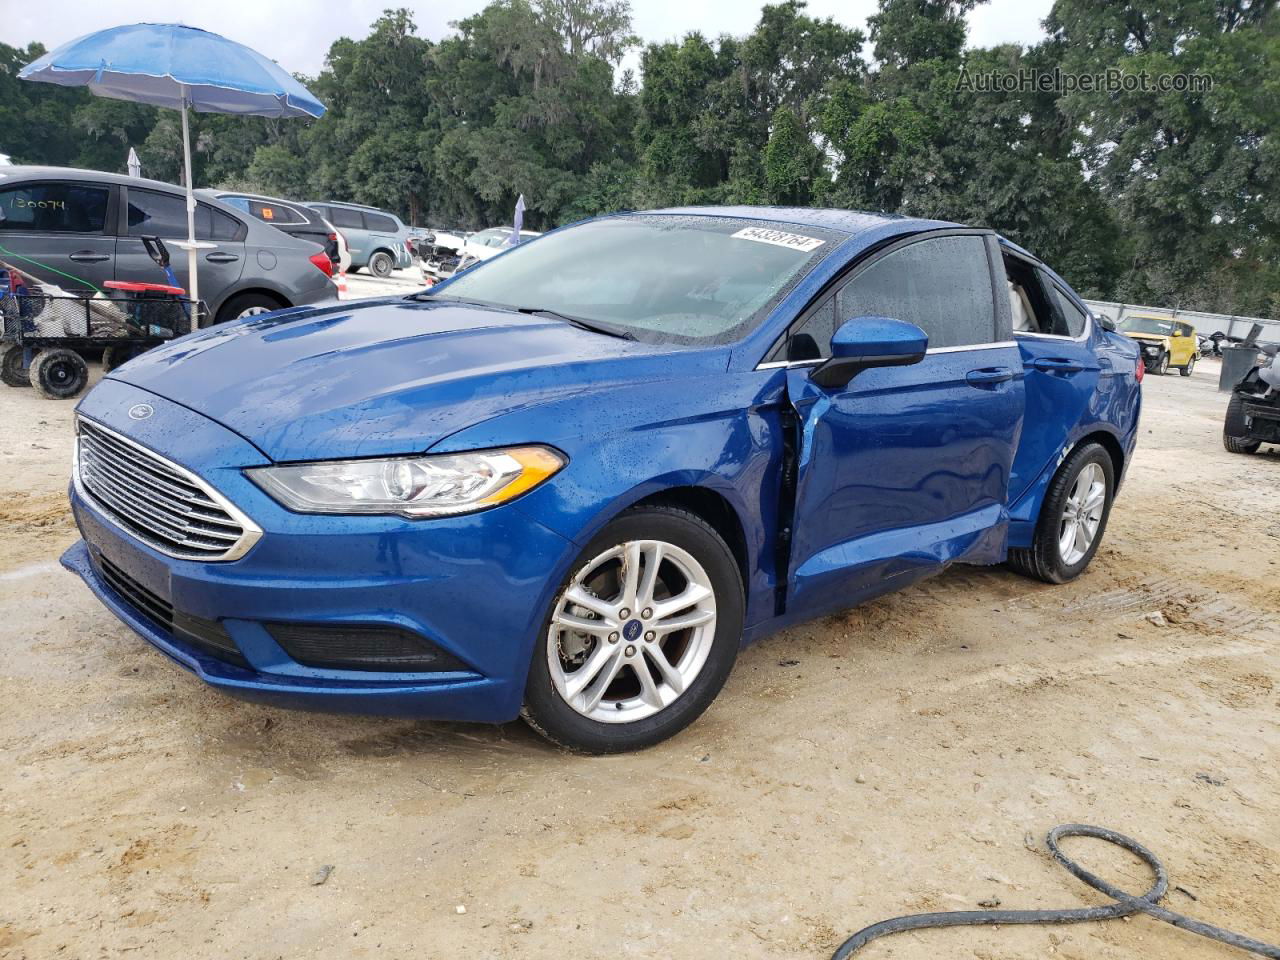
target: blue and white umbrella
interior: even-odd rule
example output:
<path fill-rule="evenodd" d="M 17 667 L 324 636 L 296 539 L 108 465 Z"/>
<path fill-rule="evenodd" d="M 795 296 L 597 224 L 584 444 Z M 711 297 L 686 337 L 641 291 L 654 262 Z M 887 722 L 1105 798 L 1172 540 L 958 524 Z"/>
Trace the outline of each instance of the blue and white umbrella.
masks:
<path fill-rule="evenodd" d="M 188 217 L 188 256 L 191 299 L 198 300 L 197 249 L 210 244 L 196 244 L 194 221 L 196 206 L 193 194 L 188 108 L 201 112 L 280 117 L 321 117 L 326 109 L 303 85 L 272 61 L 245 46 L 208 31 L 177 24 L 134 24 L 97 31 L 67 43 L 26 66 L 19 74 L 19 78 L 68 86 L 85 86 L 95 95 L 181 110 Z"/>

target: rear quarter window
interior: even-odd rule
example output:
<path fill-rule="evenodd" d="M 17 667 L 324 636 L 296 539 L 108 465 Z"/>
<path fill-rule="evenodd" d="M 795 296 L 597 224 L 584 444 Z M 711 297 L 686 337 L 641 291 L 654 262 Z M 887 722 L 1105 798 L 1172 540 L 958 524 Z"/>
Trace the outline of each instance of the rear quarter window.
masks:
<path fill-rule="evenodd" d="M 1053 292 L 1062 323 L 1065 325 L 1065 330 L 1055 330 L 1055 333 L 1061 333 L 1073 337 L 1078 337 L 1082 335 L 1087 325 L 1087 314 L 1078 307 L 1072 299 L 1056 286 L 1053 286 Z"/>

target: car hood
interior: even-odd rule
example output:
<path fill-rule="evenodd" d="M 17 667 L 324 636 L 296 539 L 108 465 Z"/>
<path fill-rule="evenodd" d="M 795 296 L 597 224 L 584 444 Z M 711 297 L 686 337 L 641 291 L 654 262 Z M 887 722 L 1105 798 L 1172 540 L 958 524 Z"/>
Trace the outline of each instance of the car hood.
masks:
<path fill-rule="evenodd" d="M 174 401 L 229 427 L 277 462 L 405 454 L 423 451 L 456 431 L 488 419 L 570 394 L 600 391 L 622 382 L 690 378 L 725 370 L 724 350 L 693 350 L 631 342 L 575 327 L 564 321 L 475 306 L 389 299 L 319 308 L 297 308 L 212 328 L 149 351 L 109 375 Z"/>
<path fill-rule="evenodd" d="M 1151 333 L 1125 332 L 1125 336 L 1135 340 L 1150 343 L 1155 343 L 1168 345 L 1171 341 L 1171 338 L 1165 335 Z"/>

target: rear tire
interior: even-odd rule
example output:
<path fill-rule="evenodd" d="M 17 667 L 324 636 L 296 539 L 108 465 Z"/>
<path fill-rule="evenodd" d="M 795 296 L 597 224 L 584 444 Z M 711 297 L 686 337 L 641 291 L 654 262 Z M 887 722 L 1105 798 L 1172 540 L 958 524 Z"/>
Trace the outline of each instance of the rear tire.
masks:
<path fill-rule="evenodd" d="M 248 293 L 235 296 L 222 305 L 218 312 L 215 322 L 220 324 L 246 317 L 282 309 L 288 306 L 265 294 Z"/>
<path fill-rule="evenodd" d="M 655 506 L 632 509 L 609 524 L 583 548 L 544 616 L 533 653 L 521 716 L 537 733 L 560 746 L 597 755 L 645 748 L 672 736 L 693 722 L 712 702 L 729 676 L 741 642 L 745 599 L 738 563 L 722 538 L 700 517 L 676 508 Z M 565 628 L 566 622 L 586 625 L 586 629 Z M 633 573 L 628 574 L 627 559 L 634 557 Z M 574 590 L 581 601 L 568 596 Z"/>
<path fill-rule="evenodd" d="M 1245 419 L 1243 396 L 1234 392 L 1228 405 L 1224 422 L 1223 443 L 1226 451 L 1238 454 L 1251 454 L 1256 453 L 1262 442 L 1250 439 Z"/>
<path fill-rule="evenodd" d="M 1192 375 L 1196 362 L 1196 356 L 1193 354 L 1188 360 L 1186 364 L 1179 369 L 1180 376 L 1185 377 L 1189 377 Z"/>
<path fill-rule="evenodd" d="M 1103 539 L 1115 490 L 1115 469 L 1109 453 L 1098 443 L 1089 443 L 1077 448 L 1060 467 L 1051 482 L 1041 507 L 1032 546 L 1028 548 L 1011 548 L 1008 552 L 1007 564 L 1018 573 L 1050 583 L 1061 584 L 1077 578 L 1087 567 Z M 1073 521 L 1087 530 L 1092 526 L 1092 534 L 1070 542 L 1064 550 L 1063 541 L 1072 525 Z"/>
<path fill-rule="evenodd" d="M 0 381 L 11 387 L 32 387 L 29 370 L 23 366 L 24 358 L 24 348 L 18 344 L 5 344 L 0 349 Z"/>
<path fill-rule="evenodd" d="M 30 379 L 37 392 L 47 399 L 71 399 L 81 394 L 88 385 L 89 377 L 88 365 L 78 353 L 66 348 L 55 348 L 42 351 L 31 364 Z"/>
<path fill-rule="evenodd" d="M 371 256 L 368 266 L 370 273 L 377 278 L 384 279 L 390 277 L 395 265 L 394 261 L 390 254 L 384 251 L 377 251 Z"/>

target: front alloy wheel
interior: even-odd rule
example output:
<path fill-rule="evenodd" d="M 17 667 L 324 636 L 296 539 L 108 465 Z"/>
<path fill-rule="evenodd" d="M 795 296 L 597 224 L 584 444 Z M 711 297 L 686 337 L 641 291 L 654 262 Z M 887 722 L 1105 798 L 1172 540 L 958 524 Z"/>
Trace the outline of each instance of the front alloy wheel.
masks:
<path fill-rule="evenodd" d="M 561 596 L 548 631 L 546 650 L 551 679 L 562 699 L 579 714 L 602 723 L 625 723 L 650 717 L 675 702 L 696 679 L 710 652 L 716 624 L 716 599 L 706 571 L 689 553 L 670 543 L 654 540 L 631 540 L 607 550 L 585 564 Z"/>
<path fill-rule="evenodd" d="M 523 716 L 536 730 L 559 744 L 599 754 L 644 747 L 674 734 L 698 716 L 714 698 L 733 664 L 741 632 L 743 598 L 736 561 L 717 533 L 697 516 L 673 508 L 655 507 L 629 511 L 605 529 L 582 554 L 556 596 L 530 671 Z"/>

